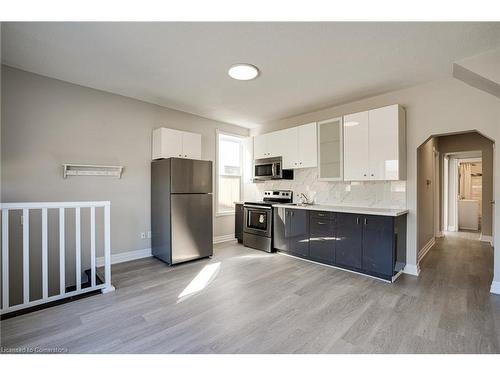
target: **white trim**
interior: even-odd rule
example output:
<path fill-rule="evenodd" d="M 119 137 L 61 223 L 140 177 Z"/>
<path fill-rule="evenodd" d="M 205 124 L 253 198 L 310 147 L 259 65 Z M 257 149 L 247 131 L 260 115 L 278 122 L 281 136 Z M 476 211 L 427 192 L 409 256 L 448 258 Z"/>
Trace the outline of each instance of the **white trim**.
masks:
<path fill-rule="evenodd" d="M 415 276 L 419 276 L 420 271 L 420 267 L 418 265 L 406 264 L 405 269 L 404 267 L 403 273 Z"/>
<path fill-rule="evenodd" d="M 493 237 L 488 235 L 483 235 L 481 232 L 480 237 L 480 241 L 484 242 L 488 242 L 493 248 Z"/>
<path fill-rule="evenodd" d="M 12 312 L 25 309 L 44 304 L 67 298 L 86 293 L 102 289 L 105 289 L 106 285 L 102 284 L 97 286 L 85 288 L 78 291 L 77 290 L 70 292 L 65 293 L 62 295 L 60 294 L 48 297 L 47 299 L 41 299 L 34 301 L 32 301 L 26 304 L 23 303 L 12 306 L 5 309 L 0 310 L 1 315 Z"/>
<path fill-rule="evenodd" d="M 224 131 L 217 128 L 215 130 L 215 181 L 215 217 L 234 215 L 235 211 L 231 213 L 218 211 L 219 205 L 218 197 L 219 187 L 219 136 L 224 135 L 240 139 L 240 175 L 238 176 L 240 179 L 240 199 L 243 195 L 243 165 L 244 141 L 246 136 L 229 132 Z"/>
<path fill-rule="evenodd" d="M 234 233 L 231 234 L 219 236 L 215 236 L 213 239 L 213 243 L 216 244 L 231 241 L 236 240 L 235 235 Z"/>
<path fill-rule="evenodd" d="M 8 210 L 17 209 L 22 209 L 26 208 L 30 209 L 53 208 L 75 208 L 77 207 L 86 208 L 90 206 L 99 207 L 104 207 L 110 205 L 110 201 L 80 201 L 76 202 L 39 202 L 17 203 L 1 203 L 1 209 L 10 209 Z"/>
<path fill-rule="evenodd" d="M 216 216 L 217 217 L 230 216 L 234 216 L 236 213 L 235 209 L 234 211 L 224 211 L 216 213 L 215 217 Z"/>
<path fill-rule="evenodd" d="M 115 253 L 117 254 L 111 254 L 111 264 L 116 264 L 134 260 L 150 257 L 152 257 L 151 248 L 142 249 L 125 252 Z M 104 264 L 104 257 L 96 257 L 96 266 L 101 268 Z"/>
<path fill-rule="evenodd" d="M 311 260 L 299 257 L 286 253 L 279 251 L 278 250 L 277 254 L 283 255 L 303 261 L 315 264 L 322 266 L 331 268 L 363 276 L 367 277 L 388 283 L 392 283 L 391 281 L 374 276 L 367 274 L 339 267 L 332 265 L 327 264 L 318 262 Z M 398 277 L 400 275 L 394 275 L 393 280 Z"/>
<path fill-rule="evenodd" d="M 430 239 L 419 252 L 418 255 L 418 263 L 420 263 L 420 262 L 435 244 L 435 239 L 434 237 Z"/>
<path fill-rule="evenodd" d="M 392 282 L 394 283 L 404 272 L 403 270 L 400 270 L 397 274 L 392 277 Z"/>
<path fill-rule="evenodd" d="M 442 238 L 444 237 L 444 233 L 441 231 L 440 231 L 436 234 L 436 238 Z"/>
<path fill-rule="evenodd" d="M 490 292 L 494 294 L 499 294 L 500 296 L 500 281 L 492 281 Z"/>
<path fill-rule="evenodd" d="M 457 231 L 455 226 L 451 225 L 448 226 L 448 231 L 451 232 L 455 232 Z"/>

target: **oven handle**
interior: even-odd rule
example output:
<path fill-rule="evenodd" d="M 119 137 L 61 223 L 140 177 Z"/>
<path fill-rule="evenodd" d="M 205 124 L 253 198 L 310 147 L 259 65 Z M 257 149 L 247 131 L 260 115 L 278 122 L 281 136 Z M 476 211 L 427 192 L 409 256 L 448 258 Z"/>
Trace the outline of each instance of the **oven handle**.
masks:
<path fill-rule="evenodd" d="M 272 210 L 272 207 L 265 206 L 253 205 L 246 205 L 245 203 L 244 207 L 253 208 L 255 208 L 265 210 Z"/>

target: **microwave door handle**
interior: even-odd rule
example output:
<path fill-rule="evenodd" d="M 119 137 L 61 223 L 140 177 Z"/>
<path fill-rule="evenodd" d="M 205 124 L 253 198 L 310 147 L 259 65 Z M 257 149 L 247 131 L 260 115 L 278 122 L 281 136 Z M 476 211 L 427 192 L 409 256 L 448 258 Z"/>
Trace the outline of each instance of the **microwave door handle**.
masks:
<path fill-rule="evenodd" d="M 272 178 L 276 177 L 276 164 L 274 163 L 272 163 L 272 176 L 271 176 Z"/>

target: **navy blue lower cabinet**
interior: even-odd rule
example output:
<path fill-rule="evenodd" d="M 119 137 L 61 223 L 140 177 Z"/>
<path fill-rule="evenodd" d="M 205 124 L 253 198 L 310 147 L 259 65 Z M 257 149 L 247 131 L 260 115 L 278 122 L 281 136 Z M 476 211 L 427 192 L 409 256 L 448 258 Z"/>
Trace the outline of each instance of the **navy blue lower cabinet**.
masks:
<path fill-rule="evenodd" d="M 290 224 L 286 232 L 286 236 L 289 240 L 288 245 L 288 251 L 296 255 L 303 257 L 308 257 L 309 253 L 309 213 L 307 210 L 299 209 L 287 209 L 285 210 L 290 213 L 288 219 Z"/>
<path fill-rule="evenodd" d="M 274 248 L 307 259 L 363 273 L 390 281 L 399 272 L 403 270 L 406 263 L 406 215 L 396 217 L 388 216 L 316 211 L 311 211 L 299 209 L 277 208 L 274 212 Z"/>
<path fill-rule="evenodd" d="M 278 250 L 287 252 L 291 254 L 303 257 L 307 257 L 309 254 L 309 214 L 308 210 L 283 208 L 274 208 L 273 219 L 273 234 L 274 248 Z"/>
<path fill-rule="evenodd" d="M 335 254 L 335 223 L 333 219 L 329 219 L 331 215 L 326 216 L 314 215 L 310 214 L 309 255 L 310 259 L 316 261 L 324 263 L 331 264 L 334 262 Z"/>
<path fill-rule="evenodd" d="M 394 217 L 369 215 L 362 216 L 363 226 L 362 266 L 362 269 L 367 273 L 375 276 L 379 276 L 385 278 L 392 278 L 394 270 L 395 242 Z"/>
<path fill-rule="evenodd" d="M 336 226 L 335 262 L 335 264 L 341 267 L 345 267 L 351 269 L 361 270 L 362 266 L 363 229 L 362 221 L 363 215 L 344 213 L 337 213 Z"/>
<path fill-rule="evenodd" d="M 290 226 L 289 217 L 289 210 L 285 208 L 279 207 L 281 208 L 273 208 L 273 245 L 274 249 L 282 251 L 288 251 L 289 247 L 289 241 L 286 234 L 290 231 L 286 228 Z"/>

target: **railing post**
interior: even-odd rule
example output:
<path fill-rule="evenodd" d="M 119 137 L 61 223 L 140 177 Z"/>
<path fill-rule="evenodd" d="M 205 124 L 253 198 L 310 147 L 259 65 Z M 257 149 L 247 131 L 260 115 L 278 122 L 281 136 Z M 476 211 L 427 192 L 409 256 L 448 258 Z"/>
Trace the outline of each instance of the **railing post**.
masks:
<path fill-rule="evenodd" d="M 90 240 L 91 252 L 90 257 L 91 263 L 91 287 L 95 287 L 96 285 L 96 265 L 95 242 L 95 208 L 93 205 L 90 209 L 90 234 L 91 238 Z"/>
<path fill-rule="evenodd" d="M 60 274 L 59 278 L 60 284 L 60 295 L 64 295 L 66 293 L 65 272 L 65 208 L 59 208 L 59 268 Z"/>
<path fill-rule="evenodd" d="M 42 298 L 47 300 L 48 296 L 48 225 L 47 221 L 48 217 L 47 212 L 47 208 L 42 208 Z"/>
<path fill-rule="evenodd" d="M 2 208 L 2 309 L 6 309 L 9 308 L 9 210 L 5 208 Z"/>
<path fill-rule="evenodd" d="M 24 208 L 23 211 L 23 303 L 25 304 L 29 303 L 30 299 L 30 288 L 29 265 L 29 208 Z"/>
<path fill-rule="evenodd" d="M 106 202 L 104 209 L 104 252 L 105 282 L 106 288 L 102 289 L 102 293 L 106 293 L 116 290 L 111 283 L 111 255 L 110 222 L 110 203 Z"/>
<path fill-rule="evenodd" d="M 75 264 L 76 290 L 79 291 L 81 290 L 81 280 L 82 276 L 81 263 L 81 224 L 80 215 L 81 211 L 80 207 L 76 207 L 75 210 Z"/>

